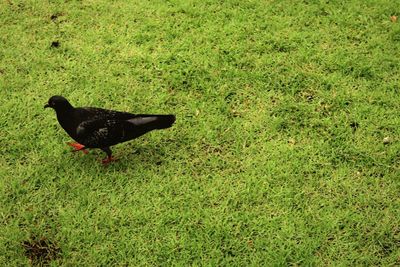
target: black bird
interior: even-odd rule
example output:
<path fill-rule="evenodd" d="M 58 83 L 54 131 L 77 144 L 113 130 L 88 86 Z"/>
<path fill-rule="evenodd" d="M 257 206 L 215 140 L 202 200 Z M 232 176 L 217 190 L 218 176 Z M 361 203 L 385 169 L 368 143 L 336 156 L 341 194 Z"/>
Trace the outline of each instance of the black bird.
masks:
<path fill-rule="evenodd" d="M 84 149 L 91 148 L 99 148 L 107 154 L 107 158 L 103 160 L 104 165 L 114 160 L 110 146 L 134 139 L 150 131 L 157 129 L 163 129 L 171 127 L 175 120 L 175 115 L 160 115 L 134 114 L 126 112 L 121 112 L 99 108 L 89 107 L 74 108 L 67 99 L 61 96 L 52 96 L 48 101 L 44 108 L 53 108 L 56 112 L 58 121 L 62 127 L 77 143 L 67 143 L 74 147 L 76 151 L 88 152 Z"/>

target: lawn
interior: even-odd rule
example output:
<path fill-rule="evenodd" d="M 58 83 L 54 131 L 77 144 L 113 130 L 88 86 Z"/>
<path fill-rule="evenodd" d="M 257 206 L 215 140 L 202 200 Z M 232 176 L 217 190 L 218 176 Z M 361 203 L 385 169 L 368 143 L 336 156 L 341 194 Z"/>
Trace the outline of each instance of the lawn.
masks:
<path fill-rule="evenodd" d="M 2 0 L 0 4 L 0 216 L 0 266 L 18 266 L 42 264 L 56 266 L 287 266 L 400 266 L 400 35 L 399 2 L 386 0 L 332 1 L 212 1 L 132 1 L 114 0 L 70 1 Z M 152 132 L 140 138 L 114 147 L 114 154 L 119 160 L 105 167 L 98 161 L 105 157 L 101 150 L 91 150 L 88 155 L 72 153 L 65 143 L 71 140 L 58 124 L 54 111 L 42 108 L 51 95 L 64 95 L 74 106 L 94 106 L 138 113 L 176 114 L 178 120 L 171 129 Z"/>

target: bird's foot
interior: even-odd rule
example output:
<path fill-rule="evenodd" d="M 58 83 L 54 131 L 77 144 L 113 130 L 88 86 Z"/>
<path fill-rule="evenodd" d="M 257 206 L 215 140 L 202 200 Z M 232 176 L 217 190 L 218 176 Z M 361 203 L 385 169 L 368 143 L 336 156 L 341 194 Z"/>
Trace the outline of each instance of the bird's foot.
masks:
<path fill-rule="evenodd" d="M 74 152 L 81 151 L 85 154 L 88 154 L 88 152 L 85 147 L 84 145 L 74 142 L 67 142 L 67 146 L 68 145 L 74 148 L 75 149 L 70 152 Z"/>
<path fill-rule="evenodd" d="M 106 165 L 114 161 L 117 161 L 117 159 L 111 156 L 109 157 L 108 157 L 105 159 L 104 159 L 101 161 L 103 165 Z"/>

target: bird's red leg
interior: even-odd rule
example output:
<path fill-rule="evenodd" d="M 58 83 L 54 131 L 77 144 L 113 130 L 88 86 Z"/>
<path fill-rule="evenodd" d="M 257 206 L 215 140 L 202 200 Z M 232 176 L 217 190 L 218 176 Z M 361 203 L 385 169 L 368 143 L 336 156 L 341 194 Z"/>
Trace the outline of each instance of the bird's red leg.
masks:
<path fill-rule="evenodd" d="M 113 161 L 117 161 L 116 160 L 113 156 L 112 158 L 112 152 L 109 147 L 102 147 L 104 148 L 100 148 L 107 154 L 107 158 L 102 160 L 102 164 L 105 165 L 106 165 Z"/>
<path fill-rule="evenodd" d="M 67 142 L 67 146 L 68 145 L 74 148 L 75 149 L 71 151 L 74 152 L 81 151 L 85 154 L 88 154 L 88 152 L 85 147 L 84 145 L 74 142 Z"/>
<path fill-rule="evenodd" d="M 108 158 L 102 160 L 102 164 L 105 165 L 106 165 L 114 161 L 117 161 L 117 159 L 111 156 L 106 157 Z"/>

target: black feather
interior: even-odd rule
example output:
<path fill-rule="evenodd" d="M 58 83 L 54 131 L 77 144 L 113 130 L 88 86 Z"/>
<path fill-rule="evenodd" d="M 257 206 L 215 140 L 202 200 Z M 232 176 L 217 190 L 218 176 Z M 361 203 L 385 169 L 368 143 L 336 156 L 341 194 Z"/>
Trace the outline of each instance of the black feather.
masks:
<path fill-rule="evenodd" d="M 111 158 L 111 152 L 108 148 L 113 145 L 134 139 L 150 131 L 158 129 L 163 129 L 171 127 L 175 121 L 175 115 L 162 115 L 134 114 L 126 112 L 122 112 L 91 107 L 75 108 L 64 97 L 58 96 L 54 96 L 49 99 L 48 104 L 44 107 L 50 107 L 56 110 L 58 122 L 63 128 L 74 140 L 88 148 L 102 148 Z"/>

